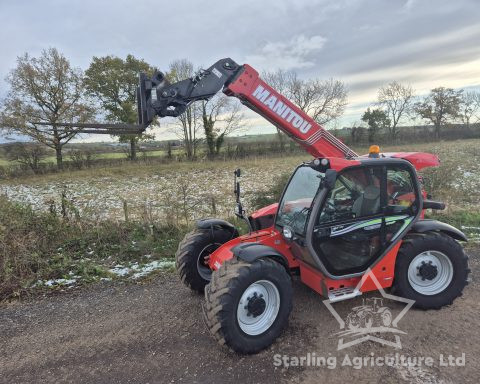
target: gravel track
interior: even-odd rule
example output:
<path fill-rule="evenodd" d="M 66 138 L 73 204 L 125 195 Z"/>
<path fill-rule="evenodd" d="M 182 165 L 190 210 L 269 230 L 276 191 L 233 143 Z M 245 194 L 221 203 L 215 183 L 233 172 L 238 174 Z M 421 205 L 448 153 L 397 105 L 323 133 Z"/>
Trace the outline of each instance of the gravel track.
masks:
<path fill-rule="evenodd" d="M 237 382 L 260 383 L 292 383 L 349 382 L 354 376 L 356 383 L 370 382 L 389 383 L 403 382 L 426 383 L 479 382 L 480 350 L 478 283 L 475 278 L 480 271 L 480 248 L 470 248 L 472 275 L 472 282 L 466 289 L 464 295 L 451 306 L 438 311 L 410 310 L 399 325 L 403 332 L 401 351 L 369 341 L 337 352 L 339 326 L 318 295 L 298 282 L 294 282 L 294 307 L 288 328 L 272 347 L 254 356 L 238 356 L 219 347 L 206 331 L 201 314 L 201 304 L 203 297 L 189 291 L 173 273 L 164 273 L 143 284 L 97 284 L 68 293 L 52 295 L 0 306 L 0 383 L 53 383 L 64 382 L 87 383 L 109 382 L 118 383 L 233 383 Z M 345 356 L 378 356 L 393 355 L 396 351 L 409 356 L 431 356 L 435 358 L 433 367 L 371 367 L 358 370 L 351 367 L 338 367 Z M 274 367 L 274 354 L 302 356 L 309 352 L 320 356 L 335 356 L 338 362 L 335 370 L 324 367 Z M 460 356 L 463 352 L 467 355 L 465 367 L 442 367 L 437 360 L 440 354 Z M 361 297 L 354 300 L 336 304 L 341 312 L 361 303 Z"/>

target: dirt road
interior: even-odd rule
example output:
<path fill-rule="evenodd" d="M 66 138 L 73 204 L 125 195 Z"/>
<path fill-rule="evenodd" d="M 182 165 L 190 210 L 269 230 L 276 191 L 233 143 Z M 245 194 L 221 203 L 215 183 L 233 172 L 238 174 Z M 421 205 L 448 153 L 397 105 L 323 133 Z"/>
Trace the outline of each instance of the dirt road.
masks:
<path fill-rule="evenodd" d="M 339 325 L 318 296 L 298 282 L 294 283 L 294 308 L 288 329 L 270 349 L 254 356 L 237 356 L 220 348 L 206 332 L 201 317 L 202 297 L 188 291 L 173 274 L 162 275 L 143 285 L 98 285 L 73 292 L 0 307 L 0 382 L 5 383 L 73 382 L 86 383 L 110 382 L 119 383 L 283 383 L 351 382 L 354 377 L 355 383 L 372 382 L 391 383 L 402 382 L 433 383 L 464 382 L 479 383 L 480 349 L 478 284 L 476 277 L 480 272 L 480 249 L 471 250 L 472 283 L 466 288 L 465 294 L 450 307 L 437 311 L 410 310 L 400 322 L 402 349 L 396 349 L 370 340 L 337 352 Z M 356 367 L 346 365 L 350 359 L 352 366 L 362 357 L 394 357 L 396 353 L 412 357 L 432 357 L 433 366 L 419 365 L 408 367 L 398 362 L 392 366 Z M 309 367 L 276 366 L 283 356 L 305 356 L 330 357 L 331 366 Z M 359 299 L 335 304 L 339 312 L 344 312 L 363 302 Z M 465 366 L 441 366 L 448 363 L 448 355 L 461 358 L 455 362 L 462 365 L 461 353 L 465 353 Z"/>

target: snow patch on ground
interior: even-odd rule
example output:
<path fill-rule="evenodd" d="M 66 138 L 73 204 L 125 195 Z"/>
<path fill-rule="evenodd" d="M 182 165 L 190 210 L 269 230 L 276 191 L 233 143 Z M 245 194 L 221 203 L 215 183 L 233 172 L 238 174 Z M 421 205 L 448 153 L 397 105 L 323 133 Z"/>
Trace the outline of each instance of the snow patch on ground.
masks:
<path fill-rule="evenodd" d="M 117 265 L 108 271 L 118 276 L 122 276 L 121 277 L 125 276 L 129 274 L 131 270 L 127 267 L 123 267 L 122 265 Z"/>
<path fill-rule="evenodd" d="M 140 265 L 136 262 L 131 264 L 127 266 L 119 265 L 114 266 L 114 268 L 110 269 L 109 268 L 109 272 L 121 277 L 129 276 L 130 279 L 137 279 L 148 275 L 154 271 L 159 269 L 168 268 L 174 265 L 174 261 L 170 260 L 155 260 L 145 264 L 140 264 Z"/>
<path fill-rule="evenodd" d="M 108 270 L 112 274 L 120 278 L 125 278 L 135 280 L 149 275 L 154 271 L 174 266 L 175 262 L 172 260 L 155 260 L 145 264 L 140 264 L 137 262 L 130 263 L 126 266 L 118 264 Z M 48 287 L 52 288 L 59 287 L 66 287 L 71 288 L 81 281 L 83 277 L 74 274 L 73 272 L 69 272 L 69 278 L 64 278 L 44 280 L 39 280 L 32 285 L 31 288 L 42 287 Z M 103 277 L 97 280 L 104 281 L 113 281 L 112 277 Z M 152 255 L 146 255 L 148 259 Z"/>
<path fill-rule="evenodd" d="M 52 279 L 44 281 L 40 280 L 36 282 L 33 286 L 34 287 L 47 286 L 45 287 L 66 286 L 72 286 L 76 284 L 77 282 L 77 277 L 78 279 L 77 275 L 76 278 L 68 279 L 61 278 L 59 279 Z"/>

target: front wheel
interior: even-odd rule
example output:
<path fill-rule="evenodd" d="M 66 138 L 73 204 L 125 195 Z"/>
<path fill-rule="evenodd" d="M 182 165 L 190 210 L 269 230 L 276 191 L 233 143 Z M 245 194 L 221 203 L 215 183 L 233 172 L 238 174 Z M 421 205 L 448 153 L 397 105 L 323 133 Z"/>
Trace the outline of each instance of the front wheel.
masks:
<path fill-rule="evenodd" d="M 468 273 L 468 258 L 459 243 L 449 236 L 436 232 L 429 232 L 425 233 L 408 235 L 404 240 L 397 256 L 395 271 L 394 287 L 394 293 L 403 297 L 415 300 L 414 306 L 424 309 L 437 309 L 452 304 L 453 300 L 462 294 L 463 290 L 467 283 Z"/>
<path fill-rule="evenodd" d="M 234 237 L 235 235 L 229 230 L 221 228 L 207 229 L 209 230 L 197 229 L 187 234 L 179 245 L 176 254 L 176 268 L 183 283 L 193 290 L 203 293 L 206 285 L 210 281 L 212 272 L 208 265 L 208 260 L 211 254 L 222 245 Z"/>
<path fill-rule="evenodd" d="M 280 334 L 287 324 L 289 315 L 292 308 L 292 289 L 290 276 L 282 265 L 270 259 L 265 258 L 249 263 L 235 259 L 227 260 L 218 271 L 213 272 L 212 279 L 205 289 L 205 295 L 206 301 L 203 308 L 205 322 L 212 336 L 222 345 L 226 345 L 234 351 L 243 354 L 255 353 L 271 345 Z"/>

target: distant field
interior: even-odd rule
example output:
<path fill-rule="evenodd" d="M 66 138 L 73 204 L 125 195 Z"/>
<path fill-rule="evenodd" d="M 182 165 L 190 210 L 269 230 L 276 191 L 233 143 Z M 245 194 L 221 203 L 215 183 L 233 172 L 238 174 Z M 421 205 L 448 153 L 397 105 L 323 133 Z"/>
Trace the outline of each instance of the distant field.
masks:
<path fill-rule="evenodd" d="M 232 161 L 177 162 L 166 164 L 147 164 L 141 163 L 125 164 L 121 166 L 27 177 L 0 182 L 0 193 L 6 194 L 12 199 L 30 204 L 37 209 L 47 210 L 51 200 L 59 204 L 61 191 L 65 188 L 69 197 L 78 208 L 82 215 L 119 218 L 123 217 L 123 202 L 126 201 L 131 215 L 153 215 L 158 218 L 180 215 L 186 210 L 194 212 L 193 216 L 217 215 L 226 217 L 231 216 L 234 203 L 232 191 L 232 172 L 237 167 L 241 167 L 243 171 L 242 184 L 248 209 L 249 198 L 255 194 L 267 190 L 281 173 L 291 173 L 299 163 L 310 158 L 308 154 L 301 155 L 271 158 L 258 157 L 247 160 Z M 480 139 L 475 139 L 399 146 L 383 146 L 382 151 L 424 151 L 439 154 L 442 164 L 439 168 L 427 171 L 429 191 L 436 198 L 446 200 L 449 204 L 449 210 L 459 210 L 480 211 Z M 366 153 L 367 147 L 355 148 L 359 153 Z M 118 156 L 123 154 L 107 154 Z"/>
<path fill-rule="evenodd" d="M 107 152 L 105 153 L 99 153 L 94 155 L 94 159 L 124 159 L 127 157 L 125 152 Z M 155 157 L 162 156 L 166 155 L 166 151 L 162 150 L 156 150 L 154 151 L 146 151 L 145 154 L 148 157 Z M 0 166 L 6 166 L 16 163 L 8 160 L 0 156 Z M 42 163 L 55 163 L 56 161 L 55 156 L 49 156 L 42 160 Z M 67 162 L 69 161 L 68 152 L 64 153 L 64 161 Z M 171 152 L 175 154 L 180 152 L 179 150 L 175 150 Z M 137 156 L 143 156 L 143 152 L 139 152 Z"/>
<path fill-rule="evenodd" d="M 94 159 L 125 159 L 127 156 L 126 152 L 127 148 L 126 146 L 124 151 L 116 151 L 110 146 L 104 143 L 97 143 L 93 144 L 89 143 L 76 143 L 71 146 L 68 144 L 68 148 L 64 148 L 64 162 L 69 162 L 68 150 L 72 148 L 84 150 L 90 149 L 90 150 L 94 149 Z M 227 137 L 223 151 L 228 143 L 234 144 L 243 143 L 247 143 L 251 144 L 276 140 L 277 134 L 264 134 L 260 135 L 250 135 L 234 137 Z M 144 150 L 138 150 L 137 156 L 158 157 L 166 155 L 166 150 L 153 149 L 158 145 L 164 147 L 166 142 L 150 142 Z M 0 166 L 7 166 L 17 163 L 14 161 L 9 161 L 0 153 Z M 57 160 L 53 154 L 42 160 L 42 163 L 50 163 L 54 164 Z M 179 155 L 183 154 L 183 149 L 176 147 L 172 149 L 172 155 Z M 203 153 L 203 148 L 199 149 L 199 153 Z"/>

